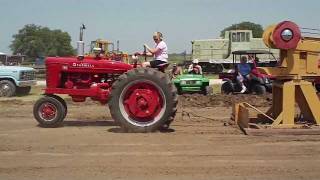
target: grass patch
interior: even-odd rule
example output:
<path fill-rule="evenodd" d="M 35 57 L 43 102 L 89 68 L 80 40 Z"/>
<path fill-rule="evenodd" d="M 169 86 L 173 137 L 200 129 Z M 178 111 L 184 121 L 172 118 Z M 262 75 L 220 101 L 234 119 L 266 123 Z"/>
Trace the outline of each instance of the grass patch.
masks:
<path fill-rule="evenodd" d="M 219 79 L 219 76 L 216 74 L 205 74 L 203 75 L 209 79 Z"/>
<path fill-rule="evenodd" d="M 220 94 L 221 92 L 221 85 L 219 84 L 214 84 L 216 85 L 212 85 L 213 90 L 213 94 Z"/>

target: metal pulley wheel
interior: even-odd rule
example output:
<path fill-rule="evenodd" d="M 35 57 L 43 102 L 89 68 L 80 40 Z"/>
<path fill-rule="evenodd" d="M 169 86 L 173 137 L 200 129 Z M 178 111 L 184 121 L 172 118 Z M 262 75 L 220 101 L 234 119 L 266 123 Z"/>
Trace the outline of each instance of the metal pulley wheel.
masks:
<path fill-rule="evenodd" d="M 272 41 L 276 48 L 288 50 L 289 49 L 294 49 L 298 46 L 297 45 L 301 39 L 301 32 L 299 26 L 294 23 L 290 21 L 284 21 L 280 23 L 274 28 L 272 35 Z"/>
<path fill-rule="evenodd" d="M 272 34 L 276 26 L 277 25 L 270 25 L 272 26 L 268 26 L 265 30 L 263 34 L 263 41 L 267 47 L 272 48 L 276 48 L 274 44 L 273 43 Z"/>

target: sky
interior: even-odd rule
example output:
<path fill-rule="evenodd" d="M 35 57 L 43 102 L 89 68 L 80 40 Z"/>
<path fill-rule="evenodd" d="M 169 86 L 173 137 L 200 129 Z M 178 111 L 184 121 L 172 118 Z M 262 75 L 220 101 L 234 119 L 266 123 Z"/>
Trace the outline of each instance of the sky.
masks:
<path fill-rule="evenodd" d="M 88 47 L 90 41 L 98 38 L 107 39 L 115 42 L 120 40 L 120 49 L 129 53 L 141 51 L 144 43 L 153 46 L 152 36 L 153 32 L 158 31 L 162 32 L 169 49 L 169 53 L 180 53 L 184 51 L 191 52 L 191 40 L 200 39 L 208 39 L 217 38 L 220 34 L 221 30 L 230 25 L 244 21 L 248 21 L 260 24 L 264 27 L 285 20 L 290 20 L 296 22 L 300 27 L 316 28 L 320 28 L 320 23 L 319 19 L 320 11 L 320 1 L 316 0 L 308 0 L 304 1 L 300 0 L 240 0 L 160 0 L 156 1 L 150 0 L 0 0 L 0 28 L 0 52 L 11 53 L 9 46 L 13 40 L 12 36 L 27 24 L 34 24 L 55 29 L 59 29 L 69 33 L 72 39 L 72 46 L 76 48 L 76 42 L 79 37 L 79 28 L 82 22 L 87 26 L 84 36 L 85 42 Z"/>

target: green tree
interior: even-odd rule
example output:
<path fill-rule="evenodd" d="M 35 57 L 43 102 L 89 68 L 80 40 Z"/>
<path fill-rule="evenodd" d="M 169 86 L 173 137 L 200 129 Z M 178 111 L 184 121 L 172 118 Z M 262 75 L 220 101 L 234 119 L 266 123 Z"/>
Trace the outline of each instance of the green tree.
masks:
<path fill-rule="evenodd" d="M 74 51 L 71 45 L 71 39 L 70 35 L 66 32 L 62 32 L 61 30 L 51 30 L 47 27 L 43 27 L 32 24 L 27 24 L 23 28 L 19 30 L 17 34 L 13 35 L 13 40 L 10 47 L 14 54 L 20 53 L 29 57 L 29 58 L 33 58 L 45 56 L 67 56 L 74 55 Z"/>
<path fill-rule="evenodd" d="M 256 38 L 261 38 L 264 31 L 262 26 L 260 24 L 256 24 L 251 22 L 241 22 L 241 23 L 230 25 L 232 26 L 227 27 L 221 31 L 220 37 L 224 37 L 225 33 L 225 31 L 234 30 L 252 30 L 253 34 L 253 37 Z"/>

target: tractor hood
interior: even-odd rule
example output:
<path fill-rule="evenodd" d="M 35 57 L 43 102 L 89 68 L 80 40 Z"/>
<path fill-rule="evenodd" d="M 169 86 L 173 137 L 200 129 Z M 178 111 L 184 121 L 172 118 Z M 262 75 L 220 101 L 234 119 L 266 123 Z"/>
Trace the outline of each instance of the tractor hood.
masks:
<path fill-rule="evenodd" d="M 52 68 L 57 69 L 62 71 L 75 72 L 82 72 L 103 73 L 117 73 L 121 74 L 133 68 L 130 64 L 122 63 L 124 62 L 110 60 L 106 59 L 102 59 L 98 60 L 93 58 L 87 58 L 87 57 L 82 60 L 80 60 L 76 57 L 50 57 L 46 58 L 46 64 L 48 71 Z"/>

